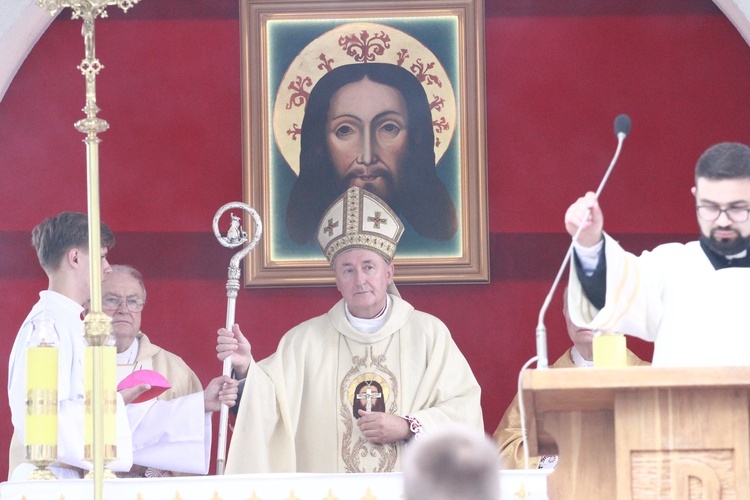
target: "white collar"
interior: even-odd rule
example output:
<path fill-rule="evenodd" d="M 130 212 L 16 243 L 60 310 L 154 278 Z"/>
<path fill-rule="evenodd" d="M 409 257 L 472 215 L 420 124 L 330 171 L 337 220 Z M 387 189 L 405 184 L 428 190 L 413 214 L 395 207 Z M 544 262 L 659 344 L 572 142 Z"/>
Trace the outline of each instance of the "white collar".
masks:
<path fill-rule="evenodd" d="M 139 349 L 139 342 L 137 336 L 133 341 L 130 347 L 125 351 L 121 353 L 117 353 L 117 364 L 134 364 L 136 361 Z"/>
<path fill-rule="evenodd" d="M 747 249 L 744 250 L 736 254 L 729 256 L 724 257 L 728 260 L 743 258 L 747 255 Z"/>
<path fill-rule="evenodd" d="M 575 344 L 571 349 L 570 355 L 573 363 L 576 367 L 583 368 L 590 368 L 594 366 L 593 361 L 589 361 L 584 358 L 580 353 Z"/>
<path fill-rule="evenodd" d="M 387 320 L 389 311 L 391 307 L 392 300 L 390 296 L 386 294 L 387 301 L 385 307 L 381 313 L 375 317 L 370 319 L 358 318 L 352 315 L 346 303 L 345 306 L 345 311 L 347 319 L 353 328 L 359 332 L 370 334 L 380 330 Z"/>

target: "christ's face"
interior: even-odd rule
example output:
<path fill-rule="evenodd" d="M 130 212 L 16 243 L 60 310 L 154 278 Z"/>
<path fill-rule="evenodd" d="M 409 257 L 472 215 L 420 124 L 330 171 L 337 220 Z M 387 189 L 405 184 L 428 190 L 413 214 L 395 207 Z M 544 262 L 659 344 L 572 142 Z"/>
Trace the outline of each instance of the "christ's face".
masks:
<path fill-rule="evenodd" d="M 696 201 L 696 206 L 714 207 L 718 209 L 743 208 L 750 208 L 750 179 L 743 178 L 737 179 L 718 179 L 698 178 L 693 191 Z M 702 234 L 711 248 L 721 255 L 734 255 L 748 248 L 750 241 L 750 220 L 742 222 L 733 222 L 726 212 L 721 212 L 716 220 L 705 220 L 698 215 L 698 222 Z"/>
<path fill-rule="evenodd" d="M 326 141 L 334 167 L 343 190 L 355 186 L 368 190 L 388 202 L 393 201 L 393 197 L 400 184 L 399 170 L 408 150 L 408 118 L 406 104 L 402 94 L 395 88 L 365 79 L 345 85 L 332 95 L 326 125 Z"/>

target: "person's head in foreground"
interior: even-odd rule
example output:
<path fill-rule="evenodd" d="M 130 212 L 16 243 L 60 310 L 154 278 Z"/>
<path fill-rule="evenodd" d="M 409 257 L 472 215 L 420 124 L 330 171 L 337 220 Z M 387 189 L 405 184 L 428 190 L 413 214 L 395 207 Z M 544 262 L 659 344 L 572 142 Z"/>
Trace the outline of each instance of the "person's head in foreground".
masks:
<path fill-rule="evenodd" d="M 474 429 L 455 424 L 448 424 L 427 434 L 407 448 L 404 459 L 404 499 L 412 500 L 498 500 L 500 495 L 499 476 L 500 463 L 498 458 L 496 446 L 488 437 Z"/>

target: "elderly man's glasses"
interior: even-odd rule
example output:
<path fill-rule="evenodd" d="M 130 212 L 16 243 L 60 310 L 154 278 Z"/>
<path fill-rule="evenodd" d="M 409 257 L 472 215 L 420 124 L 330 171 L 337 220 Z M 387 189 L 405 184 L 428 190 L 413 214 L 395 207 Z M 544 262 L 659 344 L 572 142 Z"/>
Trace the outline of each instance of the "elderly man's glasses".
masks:
<path fill-rule="evenodd" d="M 143 310 L 145 302 L 134 298 L 123 298 L 115 296 L 108 296 L 103 299 L 102 305 L 104 309 L 115 311 L 119 309 L 120 305 L 124 302 L 128 311 L 133 312 L 139 312 Z"/>

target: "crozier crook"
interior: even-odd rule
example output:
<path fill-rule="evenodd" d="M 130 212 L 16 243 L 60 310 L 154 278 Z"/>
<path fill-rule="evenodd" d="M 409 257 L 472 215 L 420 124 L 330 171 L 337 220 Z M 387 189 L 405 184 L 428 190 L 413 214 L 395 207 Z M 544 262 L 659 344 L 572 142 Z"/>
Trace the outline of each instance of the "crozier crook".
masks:
<path fill-rule="evenodd" d="M 228 270 L 228 277 L 226 286 L 227 296 L 226 328 L 230 331 L 235 321 L 235 305 L 240 285 L 240 262 L 259 242 L 262 231 L 262 224 L 259 215 L 252 207 L 240 202 L 231 202 L 222 206 L 217 212 L 213 220 L 213 232 L 221 245 L 228 248 L 235 248 L 248 243 L 231 258 Z M 225 467 L 228 420 L 228 406 L 221 404 L 217 450 L 217 462 L 216 471 L 217 475 L 223 475 Z M 248 242 L 248 236 L 241 226 L 241 218 L 231 213 L 231 224 L 226 237 L 221 234 L 218 227 L 219 220 L 226 211 L 234 208 L 241 209 L 253 218 L 255 229 L 252 239 Z M 231 376 L 232 367 L 231 362 L 231 355 L 223 361 L 223 375 Z"/>

